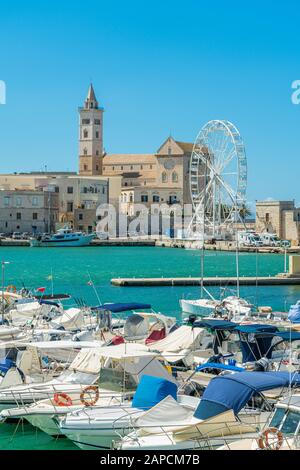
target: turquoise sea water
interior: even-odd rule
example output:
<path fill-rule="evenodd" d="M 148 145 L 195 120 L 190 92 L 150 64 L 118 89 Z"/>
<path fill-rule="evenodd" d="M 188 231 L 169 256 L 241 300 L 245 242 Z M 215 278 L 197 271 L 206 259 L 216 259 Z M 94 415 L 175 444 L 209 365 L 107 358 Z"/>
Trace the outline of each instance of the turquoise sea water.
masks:
<path fill-rule="evenodd" d="M 54 292 L 68 293 L 77 298 L 84 299 L 88 304 L 98 305 L 98 300 L 93 288 L 87 284 L 91 276 L 101 302 L 118 301 L 138 301 L 151 303 L 155 310 L 180 318 L 179 299 L 183 297 L 195 298 L 199 297 L 199 287 L 136 287 L 120 288 L 109 285 L 112 277 L 161 277 L 200 276 L 200 251 L 150 247 L 97 247 L 75 248 L 50 248 L 0 247 L 0 259 L 10 262 L 5 271 L 6 285 L 15 284 L 19 289 L 23 284 L 28 288 L 46 287 L 46 293 L 51 293 L 51 282 L 48 278 L 53 273 Z M 27 424 L 2 424 L 0 426 L 0 449 L 71 449 L 76 448 L 66 439 L 55 440 Z M 241 295 L 257 305 L 271 305 L 273 309 L 286 310 L 290 304 L 300 299 L 300 287 L 296 286 L 254 287 L 241 287 Z M 284 270 L 284 259 L 282 255 L 241 253 L 239 257 L 240 276 L 255 276 L 257 271 L 260 276 L 273 275 Z M 209 251 L 205 255 L 205 276 L 236 276 L 235 254 Z M 221 287 L 213 287 L 210 291 L 218 296 Z"/>

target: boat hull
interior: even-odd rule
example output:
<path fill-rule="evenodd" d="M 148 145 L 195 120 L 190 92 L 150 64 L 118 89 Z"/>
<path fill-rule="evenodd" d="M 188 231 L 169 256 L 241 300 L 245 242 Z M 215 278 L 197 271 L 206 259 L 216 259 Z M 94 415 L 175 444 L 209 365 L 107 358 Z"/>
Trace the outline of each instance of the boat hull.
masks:
<path fill-rule="evenodd" d="M 206 316 L 208 315 L 214 310 L 213 307 L 208 307 L 194 303 L 191 302 L 184 299 L 180 299 L 180 304 L 182 311 L 182 312 L 199 316 Z"/>
<path fill-rule="evenodd" d="M 45 241 L 33 239 L 30 243 L 31 243 L 31 247 L 56 247 L 54 248 L 61 247 L 77 247 L 88 246 L 91 242 L 95 236 L 92 233 L 91 235 L 87 235 L 79 237 L 75 239 L 57 241 L 59 240 L 49 240 Z"/>

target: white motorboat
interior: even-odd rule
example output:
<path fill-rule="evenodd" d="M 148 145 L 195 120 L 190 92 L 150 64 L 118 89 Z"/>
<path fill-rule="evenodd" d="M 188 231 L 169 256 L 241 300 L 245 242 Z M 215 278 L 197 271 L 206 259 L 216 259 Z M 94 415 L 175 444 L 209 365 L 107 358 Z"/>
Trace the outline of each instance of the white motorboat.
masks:
<path fill-rule="evenodd" d="M 232 319 L 237 316 L 246 317 L 250 315 L 253 305 L 249 303 L 244 299 L 234 296 L 229 296 L 220 301 L 210 298 L 209 299 L 203 298 L 198 299 L 194 300 L 188 299 L 180 299 L 180 305 L 183 312 L 199 316 L 206 316 L 214 314 L 218 314 L 222 316 L 227 316 Z"/>
<path fill-rule="evenodd" d="M 170 409 L 170 413 L 174 411 L 178 412 L 178 406 L 181 411 L 185 413 L 193 414 L 199 403 L 199 399 L 194 397 L 179 395 L 177 397 L 177 385 L 167 380 L 147 375 L 143 375 L 135 393 L 132 402 L 120 406 L 100 407 L 95 407 L 78 411 L 67 415 L 60 423 L 61 432 L 65 435 L 82 449 L 97 449 L 99 450 L 111 448 L 112 441 L 126 435 L 132 428 L 132 422 L 145 413 L 145 410 L 151 409 L 166 399 L 170 399 L 171 406 L 175 402 L 175 409 Z M 178 413 L 176 418 L 180 419 Z"/>
<path fill-rule="evenodd" d="M 32 247 L 71 247 L 88 246 L 95 236 L 95 233 L 87 234 L 80 232 L 74 232 L 68 228 L 63 228 L 58 230 L 55 234 L 51 235 L 47 235 L 35 238 L 30 238 L 30 243 Z"/>
<path fill-rule="evenodd" d="M 173 403 L 173 412 L 169 414 L 170 397 L 163 401 L 140 417 L 132 423 L 133 431 L 114 444 L 114 447 L 120 450 L 175 450 L 214 449 L 222 444 L 236 441 L 242 435 L 251 439 L 257 435 L 257 430 L 262 428 L 270 415 L 271 407 L 263 392 L 271 394 L 273 400 L 276 393 L 277 399 L 292 385 L 300 386 L 300 375 L 296 374 L 290 380 L 290 374 L 286 372 L 240 372 L 235 374 L 215 377 L 209 384 L 200 400 L 198 407 L 193 415 L 180 416 L 179 411 L 174 411 L 175 403 Z M 248 407 L 251 402 L 253 409 Z"/>
<path fill-rule="evenodd" d="M 144 374 L 148 374 L 176 382 L 163 366 L 157 359 L 157 354 L 146 350 L 142 345 L 129 343 L 111 347 L 105 347 L 89 349 L 80 352 L 73 361 L 68 370 L 55 380 L 36 387 L 16 387 L 0 391 L 0 406 L 2 410 L 1 415 L 2 419 L 23 417 L 33 425 L 50 435 L 59 435 L 61 431 L 57 418 L 90 405 L 101 407 L 113 406 L 117 404 L 125 406 L 127 401 L 133 394 L 140 379 Z M 9 406 L 9 398 L 15 403 Z"/>
<path fill-rule="evenodd" d="M 275 406 L 274 412 L 271 415 L 263 428 L 255 437 L 243 439 L 239 438 L 233 442 L 225 442 L 225 444 L 216 449 L 219 450 L 299 450 L 300 416 L 300 393 L 292 394 L 287 397 L 280 400 Z"/>

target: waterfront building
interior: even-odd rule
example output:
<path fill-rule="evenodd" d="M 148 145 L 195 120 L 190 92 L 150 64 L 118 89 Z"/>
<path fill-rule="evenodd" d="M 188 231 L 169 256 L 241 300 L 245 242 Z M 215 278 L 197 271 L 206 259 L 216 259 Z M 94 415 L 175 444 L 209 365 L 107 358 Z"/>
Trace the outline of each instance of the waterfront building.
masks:
<path fill-rule="evenodd" d="M 49 188 L 45 188 L 42 190 L 4 190 L 0 191 L 0 232 L 8 235 L 14 232 L 42 233 L 46 232 L 53 231 L 59 219 L 59 203 L 58 194 L 54 192 Z"/>
<path fill-rule="evenodd" d="M 44 190 L 50 187 L 57 195 L 59 201 L 58 216 L 56 226 L 60 226 L 67 223 L 72 228 L 85 231 L 90 231 L 94 230 L 97 223 L 96 210 L 99 205 L 105 203 L 110 203 L 117 206 L 121 189 L 121 177 L 105 177 L 93 176 L 87 177 L 76 175 L 76 173 L 60 173 L 36 173 L 5 175 L 0 175 L 0 190 L 5 191 L 27 191 Z"/>
<path fill-rule="evenodd" d="M 143 203 L 147 205 L 154 203 L 165 203 L 170 204 L 179 203 L 183 204 L 190 203 L 189 178 L 189 163 L 193 147 L 193 143 L 188 143 L 175 141 L 173 137 L 169 136 L 154 154 L 106 154 L 103 159 L 103 175 L 108 176 L 114 176 L 118 175 L 122 177 L 122 182 L 121 205 L 123 211 L 131 214 L 135 203 Z"/>
<path fill-rule="evenodd" d="M 282 239 L 286 239 L 291 241 L 293 245 L 299 245 L 300 239 L 300 208 L 295 207 L 295 201 L 279 201 L 267 200 L 265 201 L 256 201 L 256 231 L 259 233 L 266 232 L 271 233 L 275 233 Z"/>

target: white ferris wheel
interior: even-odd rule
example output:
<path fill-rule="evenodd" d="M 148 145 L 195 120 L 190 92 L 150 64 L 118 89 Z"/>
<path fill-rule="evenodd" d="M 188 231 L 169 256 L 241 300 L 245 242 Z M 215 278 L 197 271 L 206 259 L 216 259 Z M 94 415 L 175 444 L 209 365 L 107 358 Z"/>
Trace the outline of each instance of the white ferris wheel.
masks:
<path fill-rule="evenodd" d="M 247 163 L 244 143 L 238 130 L 231 122 L 223 120 L 211 120 L 203 127 L 196 138 L 191 156 L 189 174 L 190 192 L 193 209 L 193 215 L 188 231 L 191 236 L 201 233 L 207 236 L 220 236 L 233 231 L 234 223 L 243 220 L 242 214 L 246 207 Z"/>

